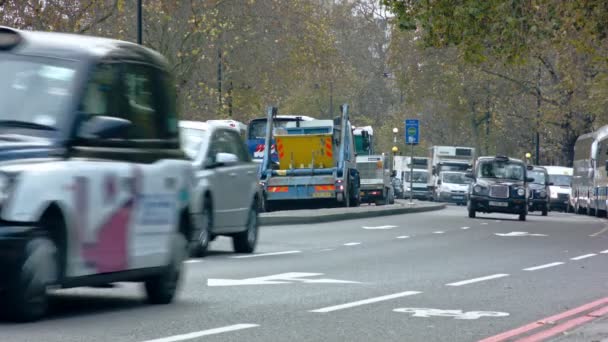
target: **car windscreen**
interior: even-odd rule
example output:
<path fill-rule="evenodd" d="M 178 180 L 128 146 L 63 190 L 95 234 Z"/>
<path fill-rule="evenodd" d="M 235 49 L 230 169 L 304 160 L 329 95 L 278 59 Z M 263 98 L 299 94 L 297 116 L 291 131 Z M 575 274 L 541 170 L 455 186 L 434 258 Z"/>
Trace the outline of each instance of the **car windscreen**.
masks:
<path fill-rule="evenodd" d="M 205 130 L 199 129 L 186 128 L 182 127 L 180 130 L 180 134 L 181 146 L 184 151 L 191 159 L 195 159 L 199 152 L 202 144 L 206 135 L 207 134 Z"/>
<path fill-rule="evenodd" d="M 0 128 L 15 128 L 22 129 L 27 135 L 46 135 L 50 131 L 57 130 L 69 116 L 69 107 L 72 102 L 76 76 L 76 66 L 74 62 L 41 57 L 24 57 L 0 52 Z"/>
<path fill-rule="evenodd" d="M 553 185 L 558 186 L 571 186 L 571 182 L 572 176 L 566 175 L 549 175 L 549 182 L 553 183 Z"/>
<path fill-rule="evenodd" d="M 477 169 L 477 178 L 490 178 L 510 180 L 517 181 L 524 181 L 525 169 L 524 164 L 509 161 L 499 160 L 484 160 L 479 162 L 479 165 Z"/>
<path fill-rule="evenodd" d="M 442 175 L 442 179 L 443 183 L 456 184 L 467 184 L 471 182 L 470 178 L 465 178 L 464 173 L 443 173 Z"/>
<path fill-rule="evenodd" d="M 413 179 L 410 179 L 410 172 L 406 170 L 405 175 L 405 180 L 408 182 L 412 181 L 415 183 L 424 183 L 428 182 L 428 172 L 424 171 L 414 171 L 413 174 Z"/>
<path fill-rule="evenodd" d="M 543 171 L 535 170 L 530 170 L 527 175 L 531 178 L 534 178 L 534 181 L 532 183 L 536 184 L 540 184 L 542 185 L 546 184 L 547 180 L 546 179 L 546 175 Z"/>

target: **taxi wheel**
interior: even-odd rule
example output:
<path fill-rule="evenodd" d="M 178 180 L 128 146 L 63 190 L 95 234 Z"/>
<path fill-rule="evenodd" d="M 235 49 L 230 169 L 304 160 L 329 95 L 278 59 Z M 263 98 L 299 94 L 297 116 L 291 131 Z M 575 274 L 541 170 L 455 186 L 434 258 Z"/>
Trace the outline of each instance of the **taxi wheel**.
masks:
<path fill-rule="evenodd" d="M 25 248 L 25 252 L 24 261 L 20 267 L 14 283 L 6 291 L 3 298 L 0 302 L 5 302 L 4 308 L 7 318 L 18 322 L 29 322 L 42 318 L 46 313 L 48 309 L 47 287 L 57 281 L 58 274 L 57 251 L 56 245 L 45 233 L 28 242 Z"/>
<path fill-rule="evenodd" d="M 544 208 L 543 208 L 542 212 L 542 216 L 548 216 L 548 208 L 546 207 Z"/>
<path fill-rule="evenodd" d="M 145 281 L 145 289 L 147 294 L 148 302 L 152 304 L 169 304 L 173 299 L 178 289 L 180 281 L 182 268 L 186 255 L 187 240 L 182 234 L 176 233 L 173 238 L 171 254 L 172 254 L 170 264 L 164 267 L 162 273 L 159 274 L 150 278 Z"/>
<path fill-rule="evenodd" d="M 247 224 L 247 228 L 245 231 L 235 234 L 232 238 L 234 251 L 238 253 L 253 253 L 257 244 L 258 234 L 259 222 L 258 218 L 257 205 L 254 204 L 250 210 Z"/>
<path fill-rule="evenodd" d="M 519 221 L 526 221 L 526 216 L 527 216 L 525 212 L 521 213 L 519 215 Z"/>
<path fill-rule="evenodd" d="M 471 218 L 476 218 L 476 211 L 473 209 L 469 208 L 468 211 L 468 217 Z"/>

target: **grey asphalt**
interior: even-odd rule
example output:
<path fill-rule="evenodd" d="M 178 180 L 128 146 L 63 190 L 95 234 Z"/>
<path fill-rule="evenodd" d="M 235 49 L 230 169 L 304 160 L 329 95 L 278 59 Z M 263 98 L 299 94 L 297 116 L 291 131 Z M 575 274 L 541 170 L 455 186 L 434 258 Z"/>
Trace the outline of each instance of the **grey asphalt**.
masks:
<path fill-rule="evenodd" d="M 608 286 L 608 253 L 599 253 L 608 249 L 608 220 L 551 212 L 549 217 L 530 215 L 527 222 L 519 222 L 514 215 L 481 215 L 476 219 L 467 219 L 465 208 L 451 206 L 441 211 L 314 224 L 262 227 L 258 256 L 244 258 L 231 252 L 229 240 L 219 239 L 212 244 L 210 256 L 189 262 L 181 293 L 176 303 L 165 306 L 151 306 L 143 303 L 143 294 L 138 286 L 125 283 L 114 289 L 78 289 L 59 292 L 53 295 L 52 313 L 45 321 L 23 325 L 0 323 L 0 341 L 153 341 L 166 342 L 182 340 L 191 341 L 476 341 L 605 297 Z M 508 276 L 457 286 L 446 285 L 481 277 L 504 274 Z M 310 273 L 286 279 L 249 279 L 295 272 Z M 361 304 L 327 312 L 311 311 L 354 302 Z M 532 271 L 522 269 L 562 261 L 558 266 Z M 481 312 L 478 319 L 464 319 L 460 312 L 443 310 L 460 310 L 464 313 Z M 224 327 L 245 329 L 224 332 L 209 330 Z M 540 236 L 500 236 L 495 234 L 520 235 L 524 232 Z M 384 297 L 383 301 L 359 302 L 366 299 Z M 591 253 L 597 254 L 580 260 L 570 259 Z M 409 312 L 412 308 L 436 310 L 418 310 L 416 318 Z M 201 337 L 176 335 L 218 333 Z M 251 285 L 234 285 L 243 279 Z"/>

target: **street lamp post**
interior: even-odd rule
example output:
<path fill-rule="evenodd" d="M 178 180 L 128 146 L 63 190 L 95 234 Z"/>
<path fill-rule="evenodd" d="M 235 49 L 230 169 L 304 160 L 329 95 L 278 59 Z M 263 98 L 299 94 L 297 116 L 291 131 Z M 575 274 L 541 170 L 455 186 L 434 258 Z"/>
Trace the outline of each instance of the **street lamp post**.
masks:
<path fill-rule="evenodd" d="M 395 169 L 395 164 L 394 166 L 395 160 L 394 162 L 395 155 L 398 150 L 397 145 L 396 147 L 397 141 L 397 137 L 398 129 L 399 128 L 395 127 L 392 129 L 393 135 L 393 144 L 392 152 L 391 170 L 390 168 L 391 172 Z"/>
<path fill-rule="evenodd" d="M 137 0 L 137 44 L 141 45 L 142 43 L 142 28 L 143 24 L 142 11 L 142 0 Z"/>

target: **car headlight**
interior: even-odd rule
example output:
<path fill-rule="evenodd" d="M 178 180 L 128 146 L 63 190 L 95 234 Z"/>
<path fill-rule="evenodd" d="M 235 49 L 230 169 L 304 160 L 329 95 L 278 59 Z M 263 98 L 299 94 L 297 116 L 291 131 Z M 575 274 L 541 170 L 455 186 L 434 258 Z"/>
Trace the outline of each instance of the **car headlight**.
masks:
<path fill-rule="evenodd" d="M 483 189 L 480 185 L 475 185 L 473 189 L 475 194 L 476 192 L 477 194 L 482 193 Z"/>
<path fill-rule="evenodd" d="M 411 191 L 411 189 L 408 185 L 408 187 L 406 187 L 406 191 Z"/>
<path fill-rule="evenodd" d="M 525 189 L 521 188 L 517 189 L 517 195 L 520 196 L 524 196 L 526 193 Z"/>

